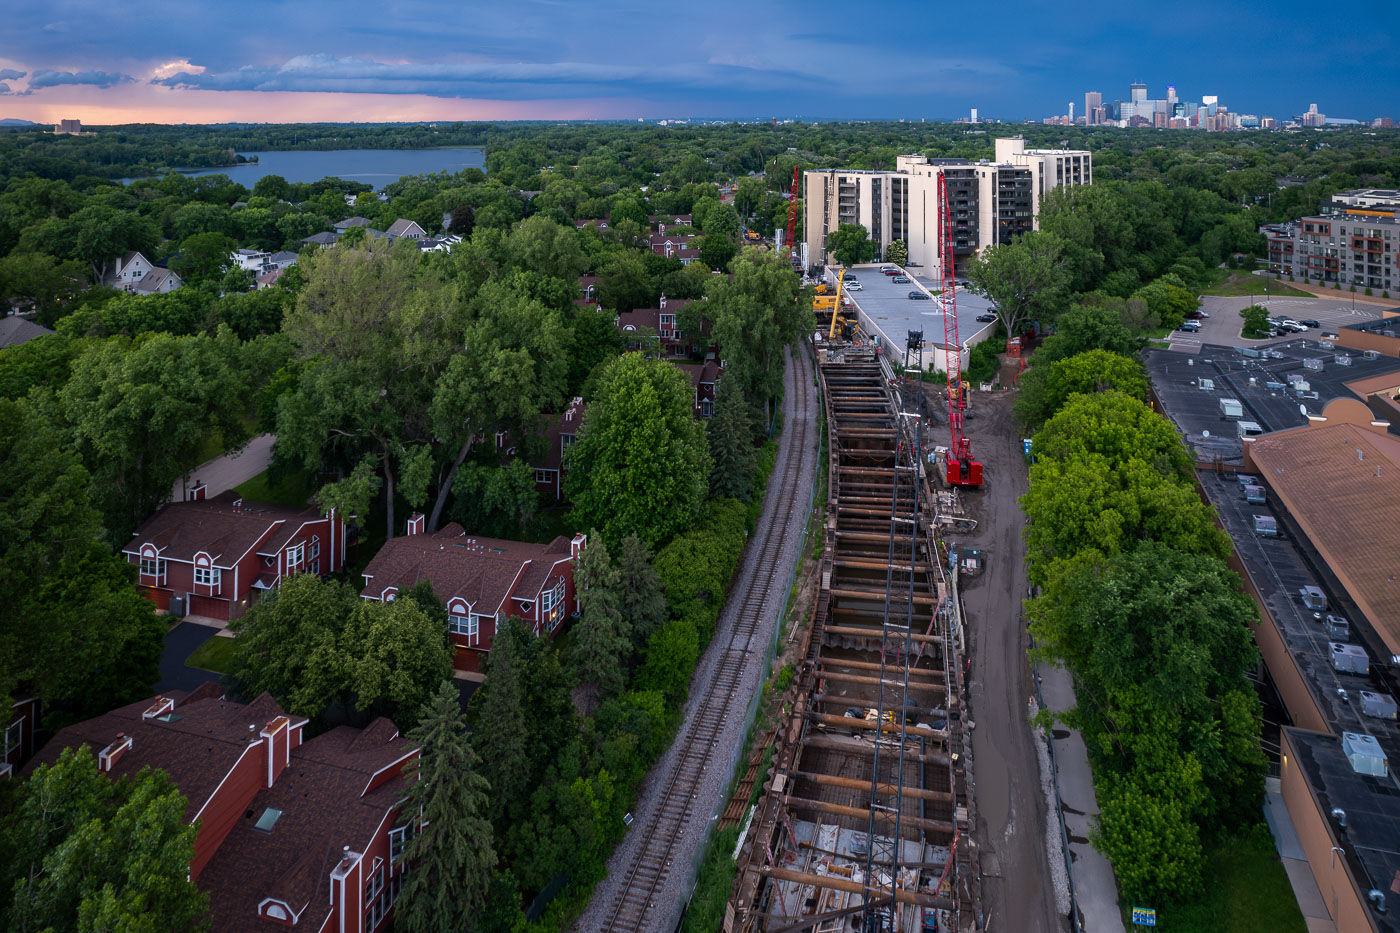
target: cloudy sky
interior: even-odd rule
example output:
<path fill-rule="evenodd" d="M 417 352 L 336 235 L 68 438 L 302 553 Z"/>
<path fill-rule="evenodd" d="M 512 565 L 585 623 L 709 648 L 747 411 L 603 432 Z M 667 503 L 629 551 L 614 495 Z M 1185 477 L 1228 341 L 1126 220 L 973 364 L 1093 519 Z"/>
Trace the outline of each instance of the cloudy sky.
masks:
<path fill-rule="evenodd" d="M 1184 100 L 1214 93 L 1233 110 L 1287 117 L 1315 102 L 1324 113 L 1348 117 L 1400 116 L 1400 1 L 1352 0 L 1341 22 L 1321 25 L 1315 4 L 1299 0 L 1147 3 L 1140 0 L 1002 0 L 986 4 L 937 0 L 636 2 L 632 0 L 459 0 L 450 3 L 415 0 L 126 0 L 20 0 L 8 10 L 0 44 L 0 116 L 47 122 L 74 116 L 88 123 L 349 120 L 726 117 L 953 118 L 976 106 L 984 116 L 1020 119 L 1064 112 L 1071 99 L 1081 113 L 1084 90 L 1100 90 L 1106 100 L 1127 96 L 1127 84 L 1140 79 L 1155 98 L 1173 83 Z"/>

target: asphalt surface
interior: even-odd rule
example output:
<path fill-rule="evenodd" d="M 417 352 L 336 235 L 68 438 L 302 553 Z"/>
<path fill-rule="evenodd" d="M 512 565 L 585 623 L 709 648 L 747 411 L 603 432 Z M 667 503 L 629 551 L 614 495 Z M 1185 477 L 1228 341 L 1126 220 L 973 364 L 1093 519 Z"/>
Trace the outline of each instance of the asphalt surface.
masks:
<path fill-rule="evenodd" d="M 885 344 L 902 353 L 910 330 L 922 330 L 926 344 L 925 366 L 930 360 L 929 352 L 934 344 L 942 345 L 944 340 L 944 317 L 939 299 L 915 300 L 908 297 L 911 291 L 931 292 L 940 286 L 936 281 L 922 277 L 907 284 L 893 284 L 892 277 L 879 272 L 881 263 L 855 266 L 850 272 L 856 275 L 862 288 L 848 293 L 860 312 L 863 330 L 868 332 L 873 328 Z M 959 340 L 964 347 L 974 345 L 992 333 L 996 323 L 976 322 L 976 316 L 990 311 L 990 301 L 960 288 L 956 297 Z"/>
<path fill-rule="evenodd" d="M 188 666 L 184 661 L 193 651 L 219 632 L 217 628 L 187 621 L 175 625 L 165 635 L 163 652 L 159 667 L 160 679 L 155 686 L 156 693 L 175 689 L 190 691 L 209 681 L 217 681 L 220 677 L 217 673 Z"/>
<path fill-rule="evenodd" d="M 1011 396 L 975 394 L 976 419 L 967 422 L 975 456 L 984 463 L 984 489 L 964 496 L 965 507 L 980 521 L 975 533 L 951 536 L 954 541 L 984 548 L 985 570 L 964 584 L 963 602 L 971 635 L 972 663 L 970 680 L 973 754 L 984 882 L 985 929 L 996 931 L 1059 931 L 1068 929 L 1068 921 L 1057 909 L 1055 877 L 1046 847 L 1050 813 L 1042 787 L 1039 751 L 1030 727 L 1028 701 L 1034 691 L 1022 615 L 1022 601 L 1027 591 L 1022 517 L 1017 500 L 1027 487 L 1027 469 L 1010 410 Z"/>
<path fill-rule="evenodd" d="M 195 485 L 196 481 L 207 484 L 206 498 L 212 498 L 249 480 L 266 470 L 270 463 L 275 435 L 264 434 L 253 437 L 241 451 L 222 455 L 201 465 L 186 476 L 176 480 L 172 489 L 171 500 L 177 502 L 184 500 L 186 487 Z"/>
<path fill-rule="evenodd" d="M 1270 297 L 1266 300 L 1261 295 L 1237 297 L 1203 296 L 1201 309 L 1211 316 L 1200 320 L 1201 330 L 1195 334 L 1173 331 L 1166 337 L 1173 350 L 1189 353 L 1198 353 L 1203 345 L 1214 344 L 1233 346 L 1266 346 L 1287 341 L 1300 336 L 1318 340 L 1322 332 L 1335 333 L 1338 327 L 1380 318 L 1382 309 L 1373 305 L 1353 304 L 1349 296 L 1345 301 L 1319 298 Z M 1241 337 L 1242 320 L 1238 313 L 1244 308 L 1256 303 L 1265 305 L 1271 317 L 1283 317 L 1295 320 L 1313 319 L 1323 326 L 1297 335 L 1291 334 L 1263 340 L 1247 340 Z"/>

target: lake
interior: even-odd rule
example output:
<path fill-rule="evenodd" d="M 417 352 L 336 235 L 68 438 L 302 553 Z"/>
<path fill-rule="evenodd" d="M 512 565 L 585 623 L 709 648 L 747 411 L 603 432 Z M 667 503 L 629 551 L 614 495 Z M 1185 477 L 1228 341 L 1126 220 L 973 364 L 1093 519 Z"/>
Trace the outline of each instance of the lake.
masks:
<path fill-rule="evenodd" d="M 246 157 L 258 156 L 258 163 L 221 168 L 186 171 L 189 176 L 225 174 L 232 180 L 251 189 L 258 180 L 268 175 L 279 175 L 291 183 L 310 183 L 331 176 L 369 184 L 378 189 L 404 176 L 444 171 L 455 173 L 470 167 L 484 170 L 485 152 L 480 148 L 434 148 L 402 150 L 391 149 L 311 151 L 279 151 L 242 153 Z"/>

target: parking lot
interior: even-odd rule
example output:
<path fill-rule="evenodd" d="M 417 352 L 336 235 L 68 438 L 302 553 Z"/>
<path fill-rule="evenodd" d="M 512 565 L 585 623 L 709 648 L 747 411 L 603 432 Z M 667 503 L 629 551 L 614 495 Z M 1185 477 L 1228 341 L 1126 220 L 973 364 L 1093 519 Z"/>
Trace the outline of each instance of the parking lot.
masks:
<path fill-rule="evenodd" d="M 858 310 L 863 332 L 879 334 L 881 342 L 903 351 L 909 330 L 923 330 L 926 353 L 942 346 L 944 325 L 942 305 L 937 296 L 927 301 L 909 299 L 909 292 L 917 290 L 930 294 L 938 289 L 939 282 L 921 277 L 913 278 L 906 284 L 897 284 L 880 272 L 881 263 L 854 266 L 846 276 L 855 275 L 862 286 L 859 290 L 847 292 Z M 991 304 L 987 299 L 960 288 L 956 297 L 959 339 L 966 348 L 991 336 L 995 322 L 977 322 L 977 316 L 990 313 Z"/>
<path fill-rule="evenodd" d="M 1261 340 L 1247 340 L 1241 337 L 1242 321 L 1239 312 L 1254 303 L 1265 305 L 1270 317 L 1289 318 L 1296 321 L 1307 319 L 1317 320 L 1322 326 L 1302 334 L 1316 340 L 1322 332 L 1335 333 L 1338 327 L 1381 317 L 1380 307 L 1351 301 L 1318 298 L 1272 297 L 1266 299 L 1261 295 L 1253 298 L 1246 296 L 1232 297 L 1202 296 L 1200 309 L 1210 316 L 1200 320 L 1201 329 L 1197 334 L 1173 331 L 1166 338 L 1174 351 L 1198 354 L 1202 346 L 1212 344 L 1232 346 L 1266 346 L 1287 341 L 1296 335 L 1287 335 Z"/>

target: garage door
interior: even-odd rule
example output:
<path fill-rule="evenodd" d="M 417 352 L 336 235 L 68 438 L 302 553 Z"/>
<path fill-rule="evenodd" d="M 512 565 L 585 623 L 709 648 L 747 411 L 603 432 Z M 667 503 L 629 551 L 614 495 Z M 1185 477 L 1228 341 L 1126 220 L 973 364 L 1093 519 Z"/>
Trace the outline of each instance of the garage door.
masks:
<path fill-rule="evenodd" d="M 189 599 L 189 613 L 193 615 L 201 615 L 223 620 L 228 620 L 229 604 L 227 600 L 205 596 L 191 595 Z"/>

